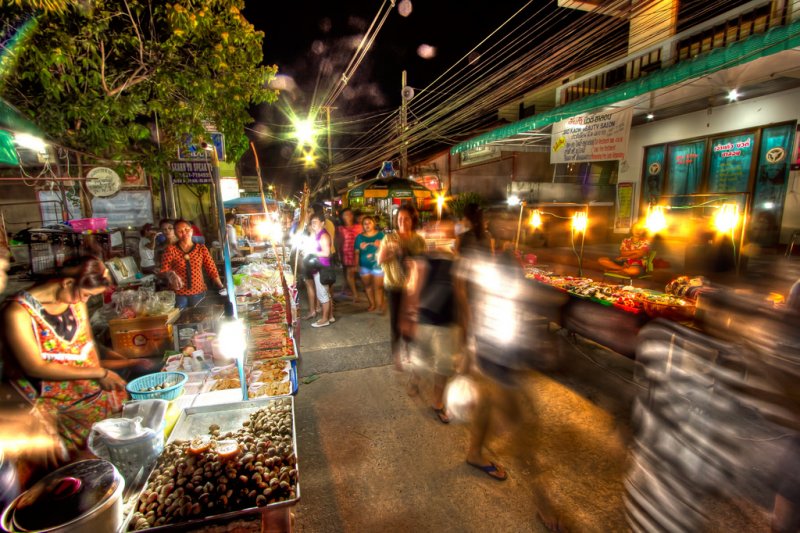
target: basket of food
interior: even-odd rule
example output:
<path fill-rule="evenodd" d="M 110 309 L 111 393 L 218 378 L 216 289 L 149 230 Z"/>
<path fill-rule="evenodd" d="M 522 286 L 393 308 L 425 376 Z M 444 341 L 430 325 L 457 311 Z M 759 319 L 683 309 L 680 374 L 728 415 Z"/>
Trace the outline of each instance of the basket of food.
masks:
<path fill-rule="evenodd" d="M 127 384 L 126 389 L 134 400 L 143 400 L 154 399 L 173 400 L 181 395 L 188 378 L 186 373 L 174 371 L 167 372 L 159 372 L 143 376 L 133 380 Z"/>
<path fill-rule="evenodd" d="M 679 322 L 684 321 L 692 320 L 695 312 L 695 305 L 689 301 L 672 295 L 663 294 L 661 295 L 647 295 L 641 299 L 642 305 L 646 313 L 653 318 L 659 317 Z"/>

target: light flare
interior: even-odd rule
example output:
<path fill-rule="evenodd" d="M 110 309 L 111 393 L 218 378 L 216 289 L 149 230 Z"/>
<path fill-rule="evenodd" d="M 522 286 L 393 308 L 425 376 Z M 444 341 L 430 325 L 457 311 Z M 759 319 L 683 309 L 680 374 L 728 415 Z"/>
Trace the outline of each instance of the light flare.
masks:
<path fill-rule="evenodd" d="M 667 223 L 665 213 L 665 207 L 656 205 L 648 207 L 648 212 L 645 223 L 647 229 L 650 234 L 656 234 L 662 231 L 667 227 Z"/>

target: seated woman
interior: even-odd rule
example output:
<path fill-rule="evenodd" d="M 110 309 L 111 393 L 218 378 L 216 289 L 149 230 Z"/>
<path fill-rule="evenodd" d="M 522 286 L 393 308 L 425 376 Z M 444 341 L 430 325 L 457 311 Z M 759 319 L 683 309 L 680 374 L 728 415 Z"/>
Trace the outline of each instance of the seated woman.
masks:
<path fill-rule="evenodd" d="M 4 378 L 33 408 L 33 414 L 44 420 L 57 431 L 60 442 L 60 461 L 76 459 L 86 447 L 86 441 L 93 423 L 106 418 L 120 410 L 126 397 L 125 382 L 118 374 L 101 366 L 91 330 L 86 302 L 91 296 L 102 294 L 112 283 L 110 274 L 101 259 L 93 257 L 79 259 L 77 264 L 63 267 L 58 275 L 12 297 L 4 310 Z"/>
<path fill-rule="evenodd" d="M 608 271 L 634 277 L 641 275 L 645 273 L 645 258 L 649 254 L 651 245 L 646 235 L 646 230 L 643 225 L 637 224 L 632 229 L 632 236 L 623 240 L 620 246 L 620 256 L 614 259 L 606 257 L 599 258 L 598 262 Z"/>
<path fill-rule="evenodd" d="M 174 225 L 178 241 L 174 244 L 168 246 L 164 252 L 161 263 L 160 272 L 168 278 L 171 286 L 176 294 L 176 306 L 180 309 L 196 305 L 204 298 L 207 288 L 203 275 L 204 270 L 217 289 L 222 289 L 223 285 L 215 264 L 208 250 L 205 245 L 193 242 L 192 238 L 193 232 L 191 224 L 184 220 L 178 220 Z"/>

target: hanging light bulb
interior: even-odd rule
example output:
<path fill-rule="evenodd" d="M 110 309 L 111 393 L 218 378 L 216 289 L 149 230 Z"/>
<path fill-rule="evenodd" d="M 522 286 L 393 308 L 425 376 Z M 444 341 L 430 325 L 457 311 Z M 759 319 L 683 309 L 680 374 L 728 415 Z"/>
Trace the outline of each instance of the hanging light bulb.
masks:
<path fill-rule="evenodd" d="M 648 212 L 645 223 L 647 229 L 650 234 L 656 234 L 664 230 L 667 226 L 665 214 L 665 206 L 652 205 L 648 208 Z"/>
<path fill-rule="evenodd" d="M 541 228 L 542 224 L 541 215 L 540 211 L 538 209 L 534 209 L 532 215 L 531 214 L 530 225 L 534 228 Z"/>
<path fill-rule="evenodd" d="M 580 211 L 579 212 L 575 212 L 572 218 L 572 229 L 576 232 L 585 232 L 586 230 L 588 221 L 586 212 Z"/>
<path fill-rule="evenodd" d="M 717 231 L 721 233 L 728 233 L 733 231 L 737 226 L 739 222 L 739 208 L 737 204 L 722 204 L 714 217 L 713 224 Z"/>

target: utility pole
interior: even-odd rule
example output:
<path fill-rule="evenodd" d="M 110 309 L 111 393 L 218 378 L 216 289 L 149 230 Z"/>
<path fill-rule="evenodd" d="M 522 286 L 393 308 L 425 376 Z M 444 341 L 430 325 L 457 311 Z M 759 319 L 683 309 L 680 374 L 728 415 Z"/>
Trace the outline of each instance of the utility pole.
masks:
<path fill-rule="evenodd" d="M 408 178 L 408 161 L 406 136 L 407 122 L 407 100 L 403 92 L 406 86 L 407 73 L 404 69 L 402 72 L 401 91 L 401 103 L 400 126 L 401 132 L 400 131 L 401 144 L 400 152 L 401 158 L 401 178 Z"/>
<path fill-rule="evenodd" d="M 335 189 L 331 173 L 332 161 L 332 150 L 331 131 L 330 127 L 331 121 L 330 117 L 332 109 L 337 109 L 334 107 L 328 106 L 324 106 L 326 113 L 326 122 L 327 144 L 327 164 L 329 187 L 329 192 L 330 192 L 332 207 L 335 196 Z"/>

